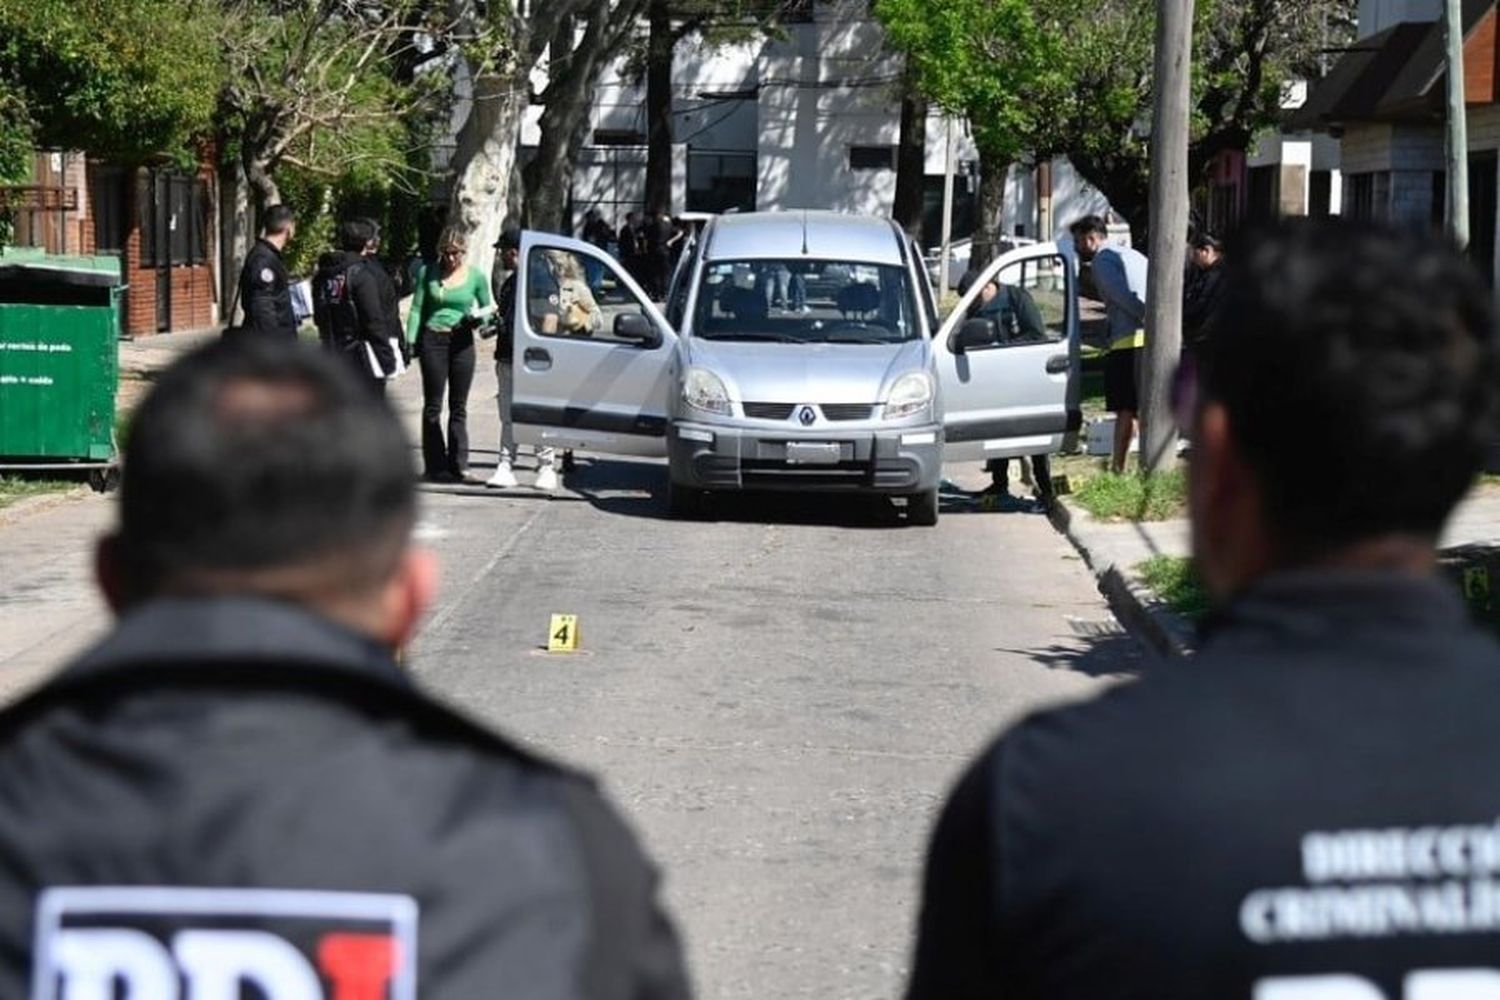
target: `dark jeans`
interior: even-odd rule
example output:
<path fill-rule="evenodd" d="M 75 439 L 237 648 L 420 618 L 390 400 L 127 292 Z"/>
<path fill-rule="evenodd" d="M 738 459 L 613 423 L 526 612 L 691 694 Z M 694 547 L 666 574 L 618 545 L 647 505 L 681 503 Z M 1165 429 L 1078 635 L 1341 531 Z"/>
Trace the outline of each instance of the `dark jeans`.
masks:
<path fill-rule="evenodd" d="M 475 351 L 472 332 L 438 333 L 424 329 L 418 346 L 423 388 L 422 441 L 425 474 L 431 476 L 445 474 L 462 475 L 468 464 L 467 404 L 475 370 Z M 441 420 L 445 390 L 448 403 L 448 431 L 445 445 Z"/>
<path fill-rule="evenodd" d="M 1049 456 L 1043 454 L 1030 457 L 1032 476 L 1039 496 L 1044 499 L 1051 499 L 1053 490 L 1050 469 Z M 1010 458 L 992 459 L 987 463 L 986 468 L 992 475 L 996 484 L 1007 490 Z"/>

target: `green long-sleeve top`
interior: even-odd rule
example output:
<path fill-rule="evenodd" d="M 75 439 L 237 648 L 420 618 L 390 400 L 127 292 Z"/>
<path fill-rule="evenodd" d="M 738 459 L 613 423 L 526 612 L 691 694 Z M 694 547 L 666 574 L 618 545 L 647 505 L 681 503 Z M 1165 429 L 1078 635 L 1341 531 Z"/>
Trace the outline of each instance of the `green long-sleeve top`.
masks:
<path fill-rule="evenodd" d="M 468 268 L 465 280 L 456 286 L 443 286 L 440 268 L 425 265 L 416 284 L 408 318 L 406 334 L 408 342 L 413 342 L 422 328 L 451 329 L 475 306 L 490 307 L 493 301 L 488 279 L 475 268 Z"/>

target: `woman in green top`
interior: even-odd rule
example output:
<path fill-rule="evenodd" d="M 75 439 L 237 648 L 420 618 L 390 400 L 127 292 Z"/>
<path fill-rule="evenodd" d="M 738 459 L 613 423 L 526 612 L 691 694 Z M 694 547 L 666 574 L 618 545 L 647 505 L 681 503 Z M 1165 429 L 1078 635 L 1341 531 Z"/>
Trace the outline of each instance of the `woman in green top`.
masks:
<path fill-rule="evenodd" d="M 419 359 L 423 385 L 422 442 L 425 479 L 436 482 L 464 481 L 468 463 L 467 402 L 475 371 L 474 331 L 479 317 L 493 306 L 489 278 L 465 263 L 466 239 L 460 231 L 446 230 L 439 242 L 439 263 L 425 266 L 418 277 L 405 333 Z M 448 397 L 448 431 L 445 443 L 441 419 L 445 389 Z"/>

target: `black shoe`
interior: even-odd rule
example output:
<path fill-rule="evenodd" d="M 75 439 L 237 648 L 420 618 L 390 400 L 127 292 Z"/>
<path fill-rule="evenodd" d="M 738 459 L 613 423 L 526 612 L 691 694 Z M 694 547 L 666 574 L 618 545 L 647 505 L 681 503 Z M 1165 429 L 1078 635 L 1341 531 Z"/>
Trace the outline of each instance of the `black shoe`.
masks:
<path fill-rule="evenodd" d="M 460 480 L 451 473 L 444 470 L 439 472 L 427 472 L 422 475 L 422 481 L 433 484 L 452 484 Z"/>

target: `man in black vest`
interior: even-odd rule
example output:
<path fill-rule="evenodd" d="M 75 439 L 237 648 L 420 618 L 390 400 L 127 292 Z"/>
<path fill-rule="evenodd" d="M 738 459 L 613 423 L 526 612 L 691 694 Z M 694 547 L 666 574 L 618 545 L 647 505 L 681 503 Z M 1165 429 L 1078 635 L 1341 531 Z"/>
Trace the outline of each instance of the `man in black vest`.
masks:
<path fill-rule="evenodd" d="M 1230 253 L 1220 318 L 1178 383 L 1179 420 L 1191 430 L 1190 501 L 1197 568 L 1220 608 L 1196 658 L 1160 667 L 1088 704 L 1038 713 L 1009 730 L 964 776 L 943 811 L 931 847 L 910 998 L 1099 998 L 1307 1000 L 1455 1000 L 1500 996 L 1500 645 L 1470 622 L 1454 586 L 1437 575 L 1435 545 L 1495 433 L 1500 362 L 1487 287 L 1457 251 L 1432 239 L 1356 223 L 1305 222 L 1275 228 Z"/>
<path fill-rule="evenodd" d="M 284 340 L 296 340 L 297 325 L 291 299 L 290 280 L 281 254 L 295 234 L 295 219 L 291 209 L 283 205 L 268 207 L 263 216 L 263 234 L 247 254 L 240 276 L 239 295 L 244 311 L 242 331 L 245 335 L 267 337 Z"/>
<path fill-rule="evenodd" d="M 0 996 L 350 998 L 469 1000 L 476 997 L 677 1000 L 688 995 L 678 944 L 655 898 L 656 875 L 633 837 L 590 780 L 534 756 L 423 695 L 396 661 L 432 599 L 437 567 L 410 539 L 417 510 L 410 445 L 393 412 L 324 351 L 247 341 L 212 344 L 166 371 L 131 423 L 118 529 L 101 544 L 97 564 L 102 590 L 120 619 L 110 635 L 43 689 L 0 715 L 0 841 L 7 905 L 0 909 Z"/>

